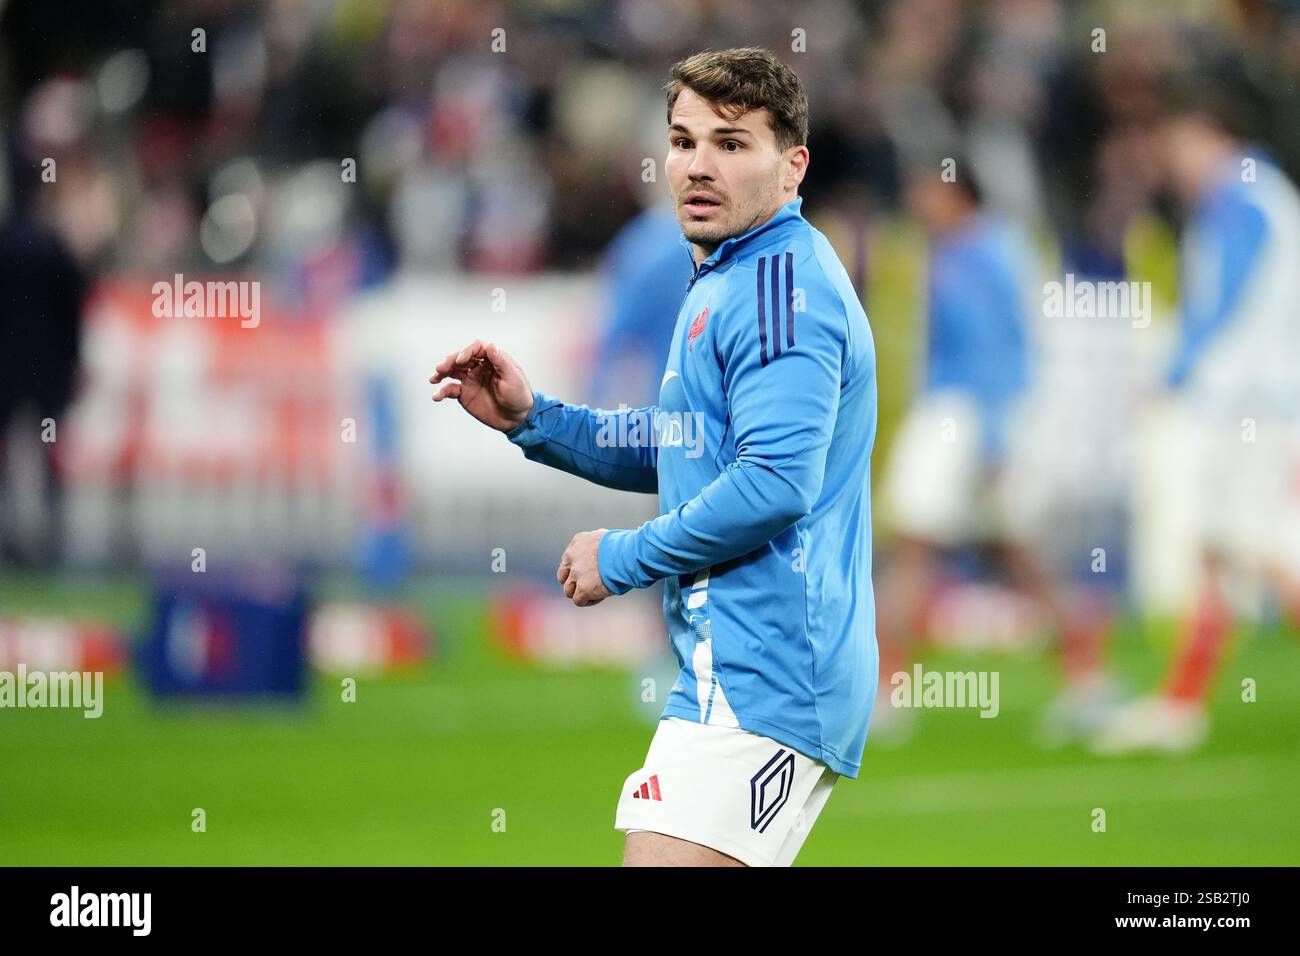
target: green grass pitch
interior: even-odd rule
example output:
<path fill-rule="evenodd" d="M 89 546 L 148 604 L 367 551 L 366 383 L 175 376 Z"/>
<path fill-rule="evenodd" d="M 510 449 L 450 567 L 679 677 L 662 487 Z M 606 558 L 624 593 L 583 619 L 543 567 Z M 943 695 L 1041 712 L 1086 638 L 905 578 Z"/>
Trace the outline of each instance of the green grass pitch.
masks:
<path fill-rule="evenodd" d="M 411 676 L 359 681 L 357 702 L 343 703 L 335 680 L 316 678 L 308 702 L 297 710 L 159 710 L 129 676 L 108 684 L 103 718 L 89 721 L 78 711 L 0 710 L 0 865 L 417 865 L 610 865 L 619 862 L 623 837 L 612 826 L 620 785 L 641 763 L 652 731 L 633 674 L 601 669 L 549 670 L 506 661 L 486 640 L 484 593 L 444 585 L 412 589 L 413 601 L 435 626 L 444 647 L 437 663 Z M 1240 638 L 1219 679 L 1210 741 L 1196 756 L 1098 759 L 1077 748 L 1044 752 L 1032 743 L 1036 721 L 1055 688 L 1051 654 L 1004 655 L 928 654 L 926 667 L 1001 671 L 1001 715 L 981 720 L 974 711 L 920 711 L 916 737 L 899 750 L 868 746 L 860 780 L 841 780 L 799 858 L 798 865 L 1069 864 L 1193 865 L 1300 863 L 1300 648 L 1290 636 L 1266 631 Z M 9 575 L 0 585 L 2 611 L 97 614 L 129 627 L 145 612 L 144 594 L 131 579 L 95 585 Z M 1115 641 L 1115 657 L 1131 688 L 1149 688 L 1161 673 L 1170 628 L 1126 631 Z M 1257 703 L 1239 700 L 1243 677 L 1258 681 Z M 207 832 L 191 832 L 191 810 L 206 810 Z M 1106 810 L 1106 833 L 1092 832 L 1092 811 Z"/>

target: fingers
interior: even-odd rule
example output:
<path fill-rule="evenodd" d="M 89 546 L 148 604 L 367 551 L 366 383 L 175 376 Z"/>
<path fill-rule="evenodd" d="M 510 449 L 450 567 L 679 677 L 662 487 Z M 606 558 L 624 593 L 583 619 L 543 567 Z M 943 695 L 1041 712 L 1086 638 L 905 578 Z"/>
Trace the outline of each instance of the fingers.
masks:
<path fill-rule="evenodd" d="M 429 379 L 430 384 L 436 384 L 458 369 L 471 367 L 486 357 L 489 347 L 496 347 L 476 340 L 459 351 L 448 355 L 435 366 L 435 372 Z"/>
<path fill-rule="evenodd" d="M 487 346 L 480 340 L 476 340 L 462 350 L 457 357 L 457 365 L 464 365 L 469 363 L 474 360 L 486 355 Z"/>
<path fill-rule="evenodd" d="M 593 597 L 585 591 L 574 598 L 574 602 L 575 606 L 582 607 L 594 606 L 605 599 L 602 597 Z"/>
<path fill-rule="evenodd" d="M 576 606 L 586 606 L 586 595 L 577 596 L 579 578 L 577 574 L 572 573 L 571 558 L 571 552 L 566 549 L 556 573 L 557 579 L 563 586 L 563 591 L 566 598 L 573 600 Z"/>
<path fill-rule="evenodd" d="M 454 381 L 444 383 L 433 396 L 433 401 L 437 402 L 447 398 L 459 398 L 461 391 L 461 384 Z"/>
<path fill-rule="evenodd" d="M 509 371 L 515 371 L 519 368 L 516 362 L 503 350 L 499 346 L 494 343 L 488 343 L 486 349 L 486 356 L 489 362 L 501 372 Z"/>
<path fill-rule="evenodd" d="M 580 591 L 575 589 L 575 593 L 570 596 L 575 606 L 580 607 L 594 606 L 604 600 L 604 596 L 596 597 L 592 591 L 588 589 L 584 589 Z"/>
<path fill-rule="evenodd" d="M 435 366 L 435 373 L 431 376 L 429 380 L 431 384 L 436 384 L 449 374 L 456 366 L 456 360 L 458 353 L 452 353 L 447 356 Z"/>
<path fill-rule="evenodd" d="M 565 597 L 571 600 L 577 607 L 587 607 L 601 602 L 609 594 L 600 578 L 598 572 L 589 567 L 589 558 L 583 549 L 587 546 L 591 532 L 582 532 L 573 537 L 562 555 L 556 574 L 557 581 L 562 584 Z M 574 567 L 575 550 L 581 560 L 579 569 Z"/>

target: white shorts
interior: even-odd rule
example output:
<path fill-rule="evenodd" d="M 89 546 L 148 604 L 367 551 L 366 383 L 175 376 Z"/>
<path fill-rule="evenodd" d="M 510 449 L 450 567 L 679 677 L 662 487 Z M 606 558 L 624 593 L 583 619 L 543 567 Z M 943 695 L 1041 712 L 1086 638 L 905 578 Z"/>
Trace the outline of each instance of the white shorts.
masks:
<path fill-rule="evenodd" d="M 627 832 L 652 831 L 710 847 L 752 866 L 791 866 L 839 776 L 826 765 L 767 737 L 733 727 L 703 724 L 671 715 L 660 720 L 643 767 L 627 777 L 618 804 L 614 828 Z"/>
<path fill-rule="evenodd" d="M 906 414 L 895 437 L 883 479 L 883 487 L 888 523 L 893 532 L 911 535 L 942 546 L 954 546 L 1006 536 L 1008 529 L 1005 495 L 1001 480 L 987 481 L 983 475 L 981 414 L 973 401 L 961 392 L 946 390 L 920 397 Z"/>
<path fill-rule="evenodd" d="M 1249 568 L 1271 565 L 1300 576 L 1300 431 L 1291 422 L 1260 418 L 1248 442 L 1240 419 L 1221 416 L 1216 420 L 1201 420 L 1194 423 L 1192 480 L 1195 486 L 1198 543 L 1203 547 L 1214 547 Z"/>

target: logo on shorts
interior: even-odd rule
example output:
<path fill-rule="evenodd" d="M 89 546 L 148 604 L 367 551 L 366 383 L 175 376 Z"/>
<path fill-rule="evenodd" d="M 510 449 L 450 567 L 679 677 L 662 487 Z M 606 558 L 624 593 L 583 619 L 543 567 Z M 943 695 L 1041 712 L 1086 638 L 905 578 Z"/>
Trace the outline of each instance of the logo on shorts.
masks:
<path fill-rule="evenodd" d="M 751 779 L 751 829 L 763 832 L 787 801 L 791 790 L 795 769 L 794 754 L 782 748 Z"/>
<path fill-rule="evenodd" d="M 632 793 L 632 798 L 648 799 L 658 801 L 662 801 L 658 778 L 657 774 L 652 774 L 649 779 L 641 784 L 640 788 Z"/>

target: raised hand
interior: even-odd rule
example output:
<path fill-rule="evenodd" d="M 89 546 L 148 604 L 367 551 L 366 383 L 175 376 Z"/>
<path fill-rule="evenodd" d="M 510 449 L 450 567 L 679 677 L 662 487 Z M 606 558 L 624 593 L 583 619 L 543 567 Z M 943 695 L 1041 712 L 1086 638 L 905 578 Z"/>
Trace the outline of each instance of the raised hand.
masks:
<path fill-rule="evenodd" d="M 439 363 L 429 380 L 431 384 L 443 383 L 433 396 L 435 402 L 448 398 L 456 398 L 464 409 L 480 422 L 503 432 L 509 431 L 524 421 L 532 407 L 533 401 L 532 389 L 521 367 L 517 362 L 495 344 L 476 340 L 458 352 L 450 354 Z"/>

